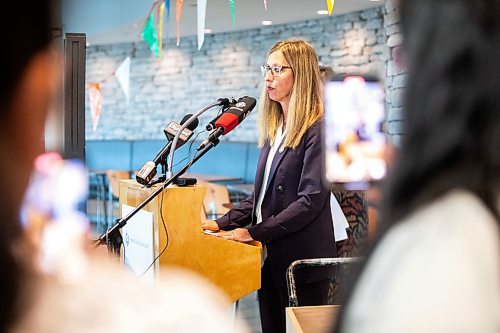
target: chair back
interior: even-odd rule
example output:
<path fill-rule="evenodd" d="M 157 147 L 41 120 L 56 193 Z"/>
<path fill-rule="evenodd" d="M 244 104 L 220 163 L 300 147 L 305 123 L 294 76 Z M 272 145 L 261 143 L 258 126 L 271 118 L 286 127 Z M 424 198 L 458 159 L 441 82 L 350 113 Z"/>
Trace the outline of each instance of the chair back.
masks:
<path fill-rule="evenodd" d="M 112 195 L 115 199 L 119 197 L 119 181 L 123 179 L 129 179 L 130 175 L 128 171 L 118 170 L 108 170 L 107 169 L 106 174 L 108 181 L 109 190 Z"/>
<path fill-rule="evenodd" d="M 330 291 L 328 296 L 330 304 L 338 304 L 339 292 L 339 285 L 346 280 L 345 269 L 341 269 L 347 265 L 351 265 L 355 263 L 360 263 L 362 259 L 359 257 L 350 257 L 346 258 L 318 258 L 297 260 L 291 263 L 286 272 L 288 294 L 290 307 L 294 307 L 299 306 L 299 302 L 296 289 L 295 278 L 295 271 L 300 268 L 321 267 L 333 267 L 331 281 Z"/>
<path fill-rule="evenodd" d="M 198 181 L 199 185 L 206 187 L 206 193 L 203 201 L 203 205 L 205 213 L 207 219 L 215 219 L 225 214 L 230 208 L 230 199 L 229 192 L 226 186 L 204 181 Z"/>

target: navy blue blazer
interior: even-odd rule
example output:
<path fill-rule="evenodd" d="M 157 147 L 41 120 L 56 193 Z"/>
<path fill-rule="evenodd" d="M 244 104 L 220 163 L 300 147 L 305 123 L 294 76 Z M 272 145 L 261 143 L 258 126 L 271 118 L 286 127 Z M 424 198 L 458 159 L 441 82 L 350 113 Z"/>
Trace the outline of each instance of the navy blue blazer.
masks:
<path fill-rule="evenodd" d="M 270 149 L 269 143 L 265 144 L 261 150 L 258 162 L 253 193 L 216 221 L 221 230 L 229 230 L 250 225 L 248 229 L 252 238 L 265 244 L 267 248 L 267 259 L 270 265 L 274 283 L 276 287 L 286 287 L 286 270 L 293 261 L 300 259 L 335 257 L 336 252 L 329 198 L 330 192 L 322 186 L 321 179 L 322 168 L 321 163 L 321 122 L 318 121 L 306 131 L 298 147 L 294 149 L 290 148 L 280 149 L 275 154 L 271 167 L 266 191 L 262 205 L 262 223 L 256 224 L 255 207 L 261 190 L 266 162 Z M 319 281 L 329 278 L 330 274 L 329 270 L 313 269 L 302 269 L 296 273 L 296 282 L 300 284 Z"/>

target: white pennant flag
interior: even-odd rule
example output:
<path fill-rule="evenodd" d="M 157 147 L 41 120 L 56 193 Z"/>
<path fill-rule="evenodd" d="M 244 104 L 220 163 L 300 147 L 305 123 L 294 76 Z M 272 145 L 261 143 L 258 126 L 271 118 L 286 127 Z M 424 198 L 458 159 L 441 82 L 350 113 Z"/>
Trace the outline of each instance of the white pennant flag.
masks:
<path fill-rule="evenodd" d="M 130 68 L 130 57 L 127 57 L 119 66 L 115 71 L 115 75 L 122 89 L 123 90 L 127 100 L 128 103 L 129 99 L 129 90 Z"/>
<path fill-rule="evenodd" d="M 204 42 L 205 32 L 205 26 L 206 10 L 207 0 L 197 0 L 197 16 L 198 38 L 198 50 L 200 50 Z"/>

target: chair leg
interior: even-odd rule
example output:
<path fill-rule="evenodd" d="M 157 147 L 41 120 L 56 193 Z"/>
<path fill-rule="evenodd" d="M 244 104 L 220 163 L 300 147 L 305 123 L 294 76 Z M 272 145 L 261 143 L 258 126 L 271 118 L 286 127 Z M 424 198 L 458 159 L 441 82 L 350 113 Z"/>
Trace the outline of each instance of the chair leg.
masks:
<path fill-rule="evenodd" d="M 113 196 L 111 188 L 109 184 L 108 185 L 108 189 L 107 216 L 107 223 L 109 229 L 113 224 Z"/>
<path fill-rule="evenodd" d="M 98 218 L 98 222 L 99 228 L 104 230 L 100 230 L 101 233 L 106 231 L 107 222 L 106 209 L 106 200 L 105 185 L 105 181 L 104 176 L 100 176 L 99 179 L 99 194 L 98 211 L 99 209 Z"/>

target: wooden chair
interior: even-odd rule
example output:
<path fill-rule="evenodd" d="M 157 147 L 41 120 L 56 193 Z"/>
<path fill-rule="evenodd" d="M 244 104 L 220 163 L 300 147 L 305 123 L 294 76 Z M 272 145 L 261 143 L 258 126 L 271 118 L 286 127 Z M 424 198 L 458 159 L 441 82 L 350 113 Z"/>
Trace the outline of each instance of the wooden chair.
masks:
<path fill-rule="evenodd" d="M 130 175 L 129 171 L 119 170 L 107 170 L 106 175 L 108 183 L 108 191 L 107 220 L 108 228 L 113 225 L 115 220 L 118 216 L 117 210 L 118 206 L 119 192 L 119 184 L 120 180 L 125 179 L 130 179 Z"/>
<path fill-rule="evenodd" d="M 215 219 L 222 216 L 231 208 L 231 204 L 228 190 L 226 186 L 204 181 L 198 181 L 198 185 L 206 187 L 206 193 L 203 202 L 203 207 L 202 218 L 209 219 Z"/>
<path fill-rule="evenodd" d="M 369 227 L 368 208 L 368 203 L 365 197 L 365 192 L 359 191 L 338 190 L 333 192 L 349 224 L 349 228 L 347 229 L 348 239 L 334 243 L 337 249 L 337 258 L 317 258 L 298 260 L 292 263 L 288 269 L 287 274 L 287 280 L 290 306 L 298 306 L 298 301 L 295 289 L 294 272 L 298 268 L 309 270 L 322 269 L 327 269 L 330 273 L 330 287 L 328 296 L 329 304 L 339 304 L 341 298 L 342 288 L 354 272 L 352 264 L 360 262 L 360 255 L 367 244 Z"/>

